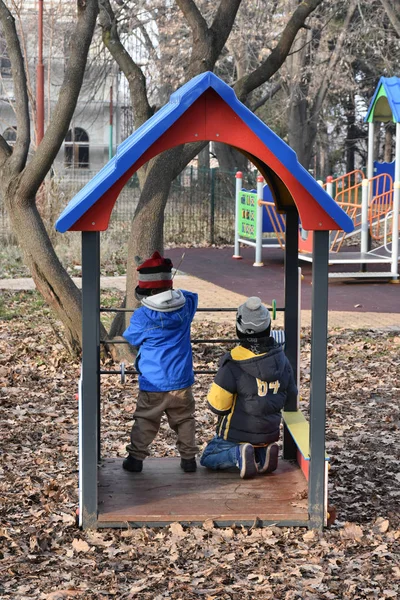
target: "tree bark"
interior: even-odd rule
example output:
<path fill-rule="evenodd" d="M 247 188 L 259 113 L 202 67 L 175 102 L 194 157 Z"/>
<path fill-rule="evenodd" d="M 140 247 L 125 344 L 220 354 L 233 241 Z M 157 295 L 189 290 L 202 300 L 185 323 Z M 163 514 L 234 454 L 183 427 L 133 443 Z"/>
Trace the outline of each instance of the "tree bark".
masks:
<path fill-rule="evenodd" d="M 214 146 L 215 153 L 217 157 L 219 163 L 219 167 L 224 171 L 229 171 L 233 172 L 237 171 L 248 172 L 248 158 L 234 148 L 220 143 L 215 143 Z"/>
<path fill-rule="evenodd" d="M 357 132 L 355 122 L 355 105 L 353 96 L 350 94 L 344 108 L 346 112 L 347 126 L 347 133 L 345 142 L 346 164 L 346 173 L 354 172 L 355 166 L 355 148 L 356 144 Z"/>
<path fill-rule="evenodd" d="M 394 6 L 392 6 L 389 0 L 381 0 L 381 2 L 398 37 L 400 37 L 400 0 L 394 0 Z"/>
<path fill-rule="evenodd" d="M 81 293 L 61 264 L 55 252 L 34 201 L 28 204 L 15 201 L 18 189 L 13 194 L 4 196 L 5 204 L 10 216 L 13 232 L 16 236 L 22 249 L 26 263 L 34 280 L 37 289 L 48 304 L 55 312 L 64 325 L 67 342 L 72 354 L 76 355 L 80 351 L 82 322 L 81 317 Z"/>
<path fill-rule="evenodd" d="M 201 169 L 205 170 L 210 168 L 210 144 L 208 143 L 205 147 L 198 155 L 198 168 Z"/>
<path fill-rule="evenodd" d="M 393 153 L 393 134 L 392 123 L 387 123 L 385 129 L 384 154 L 384 162 L 390 162 L 392 161 Z"/>
<path fill-rule="evenodd" d="M 127 308 L 135 308 L 138 304 L 134 294 L 137 283 L 137 274 L 135 257 L 139 256 L 143 260 L 147 258 L 156 250 L 163 254 L 163 230 L 164 212 L 173 178 L 171 176 L 182 155 L 183 147 L 178 147 L 161 154 L 150 161 L 148 165 L 146 178 L 132 224 L 128 245 L 126 301 Z M 125 327 L 129 322 L 132 313 L 125 313 Z"/>

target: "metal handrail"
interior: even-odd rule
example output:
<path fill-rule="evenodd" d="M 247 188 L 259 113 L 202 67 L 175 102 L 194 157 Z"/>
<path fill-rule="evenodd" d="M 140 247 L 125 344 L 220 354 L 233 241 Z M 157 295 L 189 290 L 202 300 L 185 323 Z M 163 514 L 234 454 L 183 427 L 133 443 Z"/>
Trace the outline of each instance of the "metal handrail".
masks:
<path fill-rule="evenodd" d="M 361 224 L 361 205 L 357 203 L 347 202 L 342 202 L 340 205 L 341 207 L 352 220 L 355 228 Z M 346 236 L 345 232 L 338 230 L 335 234 L 332 241 L 331 240 L 330 252 L 339 252 Z"/>
<path fill-rule="evenodd" d="M 237 312 L 237 308 L 197 308 L 195 313 L 200 312 Z M 101 307 L 99 312 L 114 312 L 118 313 L 119 312 L 123 313 L 128 312 L 133 312 L 137 309 L 131 308 L 115 308 Z M 286 308 L 282 307 L 276 307 L 275 310 L 278 312 L 284 312 Z M 274 309 L 271 307 L 268 308 L 271 312 Z"/>
<path fill-rule="evenodd" d="M 358 169 L 355 169 L 355 170 L 340 176 L 331 180 L 330 183 L 335 184 L 333 183 L 344 182 L 347 178 L 349 184 L 347 187 L 360 184 L 360 182 L 357 184 L 352 184 L 351 181 L 353 175 L 354 179 L 358 176 L 362 177 L 361 178 L 361 182 L 364 178 L 365 180 L 365 175 L 362 170 Z M 325 190 L 326 188 L 327 182 L 325 182 L 322 186 Z M 342 189 L 346 189 L 346 186 L 341 185 Z"/>

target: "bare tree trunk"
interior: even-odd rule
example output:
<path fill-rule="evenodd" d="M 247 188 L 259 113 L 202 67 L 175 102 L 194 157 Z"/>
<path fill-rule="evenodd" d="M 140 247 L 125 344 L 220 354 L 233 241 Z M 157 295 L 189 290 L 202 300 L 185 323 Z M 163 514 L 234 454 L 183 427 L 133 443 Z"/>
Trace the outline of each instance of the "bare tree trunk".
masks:
<path fill-rule="evenodd" d="M 206 146 L 198 155 L 198 168 L 206 170 L 206 169 L 210 169 L 210 153 L 209 144 L 208 142 Z"/>
<path fill-rule="evenodd" d="M 134 294 L 137 283 L 137 274 L 135 257 L 139 256 L 143 260 L 147 258 L 156 250 L 163 254 L 163 234 L 164 212 L 172 182 L 174 178 L 174 171 L 182 153 L 182 146 L 163 153 L 151 160 L 148 166 L 146 179 L 134 217 L 128 244 L 127 279 L 126 306 L 131 309 L 138 305 Z M 125 325 L 129 324 L 130 313 L 126 313 Z"/>
<path fill-rule="evenodd" d="M 393 151 L 393 134 L 392 123 L 387 123 L 385 129 L 384 154 L 384 162 L 390 162 L 392 161 Z"/>
<path fill-rule="evenodd" d="M 248 172 L 248 160 L 243 154 L 239 152 L 235 149 L 227 145 L 216 142 L 214 145 L 214 150 L 218 160 L 220 168 L 225 171 L 238 171 Z"/>
<path fill-rule="evenodd" d="M 317 146 L 314 177 L 319 180 L 324 180 L 329 173 L 329 165 L 328 161 L 329 153 L 329 146 L 327 130 L 326 124 L 322 123 L 322 125 L 319 129 L 317 139 Z"/>
<path fill-rule="evenodd" d="M 347 126 L 347 133 L 345 142 L 346 164 L 346 173 L 354 172 L 355 166 L 355 152 L 357 133 L 355 123 L 355 106 L 354 99 L 352 95 L 350 95 L 345 103 L 344 108 L 346 112 Z"/>
<path fill-rule="evenodd" d="M 27 76 L 19 38 L 12 13 L 4 1 L 0 0 L 0 19 L 6 42 L 11 64 L 15 101 L 15 112 L 17 124 L 17 135 L 15 144 L 12 151 L 4 138 L 0 135 L 0 173 L 1 193 L 12 224 L 13 232 L 18 241 L 37 288 L 50 307 L 54 310 L 65 326 L 67 340 L 71 350 L 75 355 L 81 348 L 81 294 L 59 261 L 36 205 L 37 194 L 63 142 L 73 115 L 81 88 L 89 49 L 92 38 L 98 12 L 98 0 L 77 0 L 77 7 L 75 28 L 70 41 L 70 53 L 53 115 L 43 138 L 35 152 L 29 157 L 31 123 L 29 117 L 29 100 L 27 90 Z"/>
<path fill-rule="evenodd" d="M 72 353 L 76 355 L 80 351 L 81 339 L 81 293 L 61 264 L 55 252 L 36 206 L 34 202 L 25 203 L 15 202 L 15 195 L 5 196 L 4 200 L 11 219 L 13 231 L 24 254 L 26 263 L 30 270 L 33 279 L 38 290 L 48 304 L 53 309 L 64 325 L 67 342 Z"/>
<path fill-rule="evenodd" d="M 318 128 L 319 116 L 334 73 L 346 41 L 347 32 L 357 6 L 357 0 L 349 0 L 346 15 L 328 64 L 325 68 L 315 97 L 311 104 L 309 100 L 309 92 L 312 70 L 310 54 L 312 31 L 302 32 L 299 38 L 302 42 L 303 48 L 291 58 L 293 62 L 292 75 L 295 81 L 292 85 L 292 99 L 289 109 L 289 145 L 296 151 L 299 162 L 308 169 L 310 165 L 313 153 L 313 148 Z M 320 44 L 319 38 L 316 34 L 314 41 L 314 51 Z"/>

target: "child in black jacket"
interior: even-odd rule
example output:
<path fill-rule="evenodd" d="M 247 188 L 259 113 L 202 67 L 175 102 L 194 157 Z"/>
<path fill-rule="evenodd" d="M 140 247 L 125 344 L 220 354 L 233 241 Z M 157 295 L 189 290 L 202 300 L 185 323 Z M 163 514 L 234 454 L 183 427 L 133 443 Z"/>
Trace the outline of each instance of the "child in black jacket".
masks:
<path fill-rule="evenodd" d="M 279 439 L 281 412 L 288 400 L 297 396 L 297 390 L 291 365 L 285 355 L 282 347 L 270 336 L 271 318 L 268 310 L 257 297 L 251 297 L 237 309 L 236 330 L 241 344 L 222 357 L 219 369 L 208 395 L 208 407 L 218 415 L 216 435 L 207 445 L 201 458 L 201 465 L 214 470 L 238 467 L 242 478 L 249 478 L 259 473 L 269 473 L 276 470 L 278 461 L 278 446 L 275 442 Z"/>

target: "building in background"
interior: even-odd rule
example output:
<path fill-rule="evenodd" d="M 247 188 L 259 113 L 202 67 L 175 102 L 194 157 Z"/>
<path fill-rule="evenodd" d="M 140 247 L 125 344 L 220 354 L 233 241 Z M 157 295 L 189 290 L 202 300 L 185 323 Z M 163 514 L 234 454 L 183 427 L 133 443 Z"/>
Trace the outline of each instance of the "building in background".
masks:
<path fill-rule="evenodd" d="M 120 141 L 120 75 L 117 67 L 99 40 L 94 40 L 90 52 L 83 85 L 68 133 L 53 166 L 53 172 L 65 178 L 74 172 L 74 179 L 80 171 L 85 180 L 84 172 L 96 172 L 106 163 Z M 69 42 L 75 22 L 75 3 L 45 0 L 43 4 L 44 15 L 43 20 L 44 105 L 45 119 L 45 130 L 54 110 L 64 75 L 65 67 L 69 57 Z M 36 73 L 38 50 L 38 0 L 20 0 L 16 18 L 16 23 L 24 55 L 28 64 L 27 75 L 28 92 L 32 98 L 36 98 Z M 0 31 L 0 132 L 11 145 L 16 140 L 16 126 L 14 88 L 11 72 L 11 66 L 4 37 Z M 32 148 L 36 146 L 35 131 L 36 115 L 31 113 L 31 126 Z M 110 114 L 112 110 L 113 128 L 110 127 Z"/>

